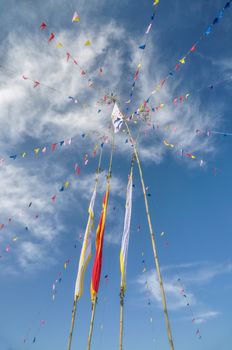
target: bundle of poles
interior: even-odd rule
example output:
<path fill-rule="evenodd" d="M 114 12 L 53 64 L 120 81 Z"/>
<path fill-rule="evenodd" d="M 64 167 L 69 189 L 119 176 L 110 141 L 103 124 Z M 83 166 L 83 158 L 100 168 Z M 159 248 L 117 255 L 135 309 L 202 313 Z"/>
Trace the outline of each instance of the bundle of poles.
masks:
<path fill-rule="evenodd" d="M 122 115 L 115 101 L 113 112 L 116 110 L 116 121 L 120 123 L 117 131 L 115 128 L 115 132 L 119 131 L 122 121 L 124 122 L 133 147 L 133 152 L 128 180 L 126 199 L 126 206 L 124 222 L 124 232 L 123 230 L 120 258 L 121 279 L 120 288 L 120 323 L 119 346 L 119 350 L 123 349 L 124 312 L 124 300 L 126 292 L 126 277 L 127 257 L 129 242 L 130 227 L 132 204 L 132 192 L 133 170 L 135 160 L 137 162 L 144 199 L 146 213 L 149 229 L 155 265 L 157 273 L 161 295 L 165 321 L 170 350 L 174 350 L 174 346 L 169 318 L 163 281 L 157 253 L 155 237 L 150 214 L 143 174 L 137 148 L 139 133 L 136 141 L 132 136 L 131 131 L 128 125 L 126 117 Z M 113 133 L 108 173 L 106 180 L 106 189 L 103 201 L 101 214 L 98 226 L 96 232 L 96 250 L 92 272 L 91 289 L 91 302 L 92 304 L 87 349 L 90 350 L 92 338 L 99 286 L 101 271 L 105 224 L 110 188 L 110 181 L 112 173 L 112 165 L 114 149 L 114 135 Z M 94 219 L 94 207 L 100 172 L 103 148 L 101 148 L 93 193 L 89 206 L 89 215 L 82 247 L 80 257 L 76 282 L 72 314 L 71 327 L 68 340 L 67 350 L 71 350 L 72 340 L 76 314 L 77 305 L 78 301 L 82 295 L 83 287 L 84 274 L 91 255 L 91 241 Z M 112 114 L 112 122 L 113 120 L 113 113 Z"/>

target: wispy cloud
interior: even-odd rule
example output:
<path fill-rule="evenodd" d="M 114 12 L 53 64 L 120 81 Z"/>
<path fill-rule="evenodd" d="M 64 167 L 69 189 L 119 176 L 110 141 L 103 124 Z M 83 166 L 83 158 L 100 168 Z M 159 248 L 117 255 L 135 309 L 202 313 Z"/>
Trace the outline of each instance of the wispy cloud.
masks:
<path fill-rule="evenodd" d="M 209 312 L 199 313 L 197 316 L 197 318 L 195 318 L 195 323 L 198 324 L 204 323 L 211 319 L 217 318 L 221 313 L 217 311 L 207 311 Z"/>
<path fill-rule="evenodd" d="M 0 120 L 1 136 L 0 145 L 1 155 L 7 159 L 11 152 L 18 153 L 23 149 L 31 151 L 36 144 L 50 143 L 63 138 L 78 135 L 84 132 L 89 134 L 89 143 L 96 141 L 96 135 L 92 133 L 108 129 L 112 106 L 101 106 L 101 113 L 97 113 L 99 106 L 96 102 L 107 93 L 115 93 L 120 101 L 122 109 L 125 110 L 125 102 L 128 98 L 131 82 L 125 77 L 134 73 L 139 60 L 138 40 L 128 35 L 126 27 L 112 20 L 104 22 L 99 29 L 99 22 L 91 20 L 91 26 L 80 25 L 77 37 L 76 30 L 57 29 L 56 36 L 76 58 L 93 79 L 96 84 L 92 88 L 88 86 L 88 77 L 82 76 L 76 65 L 66 61 L 66 51 L 56 49 L 54 43 L 47 44 L 47 33 L 36 30 L 24 32 L 24 41 L 21 40 L 22 30 L 17 31 L 13 30 L 7 35 L 2 43 L 1 67 L 2 79 L 0 86 L 1 101 L 0 99 L 1 116 Z M 1 167 L 1 178 L 0 187 L 2 204 L 1 209 L 2 220 L 14 216 L 18 228 L 25 226 L 31 219 L 31 213 L 23 209 L 33 200 L 33 213 L 40 212 L 40 225 L 32 224 L 30 240 L 32 244 L 37 244 L 36 240 L 51 242 L 61 234 L 64 223 L 60 214 L 65 203 L 65 199 L 57 203 L 55 210 L 49 199 L 52 193 L 56 191 L 64 177 L 70 178 L 66 168 L 67 163 L 57 156 L 55 163 L 49 160 L 41 161 L 37 173 L 34 168 L 38 164 L 15 162 Z M 164 158 L 167 151 L 161 142 L 164 138 L 190 152 L 199 152 L 199 156 L 212 153 L 215 149 L 211 138 L 199 139 L 195 132 L 196 129 L 205 129 L 219 122 L 217 118 L 212 119 L 210 113 L 202 109 L 199 97 L 175 108 L 167 103 L 165 108 L 152 118 L 152 122 L 158 123 L 160 127 L 159 133 L 141 133 L 139 151 L 143 161 L 160 163 Z M 137 101 L 143 102 L 153 88 L 166 74 L 166 66 L 162 63 L 160 48 L 150 42 L 143 60 L 143 65 L 139 79 L 136 85 L 133 108 L 137 109 Z M 94 175 L 81 178 L 78 184 L 73 182 L 72 189 L 74 193 L 80 189 L 80 200 L 88 200 L 94 183 Z M 179 77 L 174 84 L 166 85 L 150 102 L 154 104 L 169 100 L 171 96 L 175 97 L 175 89 L 181 81 Z M 113 197 L 124 200 L 126 182 L 113 174 L 111 181 L 111 193 Z M 122 133 L 117 139 L 117 153 L 130 158 L 131 150 L 130 145 L 125 145 L 126 133 Z M 115 233 L 111 232 L 105 239 L 117 244 L 120 240 L 121 228 L 115 227 Z M 58 91 L 42 86 L 34 88 L 32 82 L 21 78 L 23 74 L 54 88 Z M 34 247 L 22 246 L 25 258 L 20 264 L 25 267 L 26 255 L 30 261 Z M 99 193 L 104 193 L 106 173 L 102 173 L 99 185 Z M 67 99 L 70 95 L 79 98 L 80 104 L 73 104 Z M 88 47 L 83 46 L 87 36 L 92 40 L 92 46 Z M 177 129 L 174 133 L 165 128 L 169 124 Z M 175 290 L 170 285 L 169 289 L 179 303 Z M 76 151 L 79 155 L 82 151 L 81 146 L 77 144 Z M 99 69 L 103 65 L 103 74 L 99 77 Z M 34 253 L 35 260 L 40 260 L 39 254 Z M 41 256 L 46 248 L 41 245 Z M 213 105 L 212 110 L 216 114 L 217 108 Z M 173 156 L 178 157 L 178 153 L 172 152 Z M 32 10 L 31 18 L 36 19 Z M 69 200 L 75 198 L 70 193 Z"/>
<path fill-rule="evenodd" d="M 197 295 L 198 293 L 197 288 L 200 286 L 209 285 L 213 280 L 224 274 L 232 273 L 232 268 L 231 263 L 223 263 L 219 264 L 202 262 L 197 262 L 193 263 L 187 263 L 171 266 L 164 266 L 163 270 L 164 286 L 166 294 L 168 306 L 169 309 L 177 312 L 186 309 L 186 300 L 194 311 L 195 323 L 202 323 L 219 316 L 221 312 L 217 310 L 213 310 L 210 305 L 203 303 Z M 147 286 L 146 281 L 148 284 L 150 297 L 155 301 L 157 306 L 161 308 L 162 306 L 162 302 L 158 278 L 156 272 L 152 270 L 150 270 L 138 277 L 136 281 L 142 294 L 147 293 Z M 187 299 L 183 297 L 182 287 L 184 288 L 184 292 L 187 296 Z M 177 281 L 181 277 L 180 283 Z"/>

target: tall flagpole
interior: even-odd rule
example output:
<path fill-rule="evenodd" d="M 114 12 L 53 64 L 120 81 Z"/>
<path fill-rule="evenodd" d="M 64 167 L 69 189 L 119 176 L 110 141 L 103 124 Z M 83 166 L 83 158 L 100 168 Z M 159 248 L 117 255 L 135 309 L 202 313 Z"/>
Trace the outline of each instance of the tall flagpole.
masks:
<path fill-rule="evenodd" d="M 125 124 L 133 145 L 135 155 L 139 170 L 141 183 L 143 191 L 147 217 L 150 233 L 153 251 L 156 268 L 159 282 L 164 312 L 166 326 L 168 337 L 170 348 L 172 350 L 174 350 L 174 347 L 169 319 L 167 306 L 166 299 L 163 282 L 162 276 L 158 259 L 154 233 L 151 221 L 149 209 L 144 182 L 143 175 L 139 158 L 137 150 L 136 143 L 135 143 L 128 125 L 125 119 L 124 120 Z"/>
<path fill-rule="evenodd" d="M 87 349 L 90 350 L 91 346 L 91 342 L 92 338 L 93 329 L 95 314 L 96 309 L 97 297 L 96 297 L 92 303 L 92 309 L 91 316 L 90 325 L 88 339 L 88 345 Z"/>
<path fill-rule="evenodd" d="M 124 292 L 124 288 L 121 288 L 120 293 L 120 334 L 119 345 L 119 349 L 122 350 L 123 346 L 123 337 L 124 321 L 124 296 L 125 296 Z"/>
<path fill-rule="evenodd" d="M 71 348 L 72 338 L 74 327 L 75 321 L 76 311 L 78 298 L 76 297 L 75 297 L 73 305 L 72 314 L 71 326 L 68 340 L 67 350 L 70 350 Z"/>
<path fill-rule="evenodd" d="M 70 331 L 69 335 L 68 340 L 67 350 L 70 350 L 71 348 L 73 332 L 75 323 L 75 319 L 76 315 L 77 304 L 79 297 L 75 295 L 72 311 L 72 315 Z M 96 172 L 96 176 L 95 180 L 94 191 L 92 192 L 96 191 L 98 183 L 100 171 L 102 156 L 103 147 L 101 147 L 100 155 L 99 157 L 98 166 Z M 90 220 L 88 220 L 88 224 L 90 224 Z"/>
<path fill-rule="evenodd" d="M 92 335 L 93 331 L 94 321 L 96 309 L 97 299 L 97 293 L 94 297 L 93 301 L 92 299 L 92 304 L 91 309 L 92 307 L 91 315 L 90 326 L 89 328 L 88 343 L 87 349 L 90 350 L 91 348 Z M 110 180 L 112 173 L 112 164 L 114 148 L 114 136 L 113 134 L 112 146 L 110 158 L 109 168 L 108 170 L 107 179 L 106 192 L 108 192 L 110 187 Z"/>

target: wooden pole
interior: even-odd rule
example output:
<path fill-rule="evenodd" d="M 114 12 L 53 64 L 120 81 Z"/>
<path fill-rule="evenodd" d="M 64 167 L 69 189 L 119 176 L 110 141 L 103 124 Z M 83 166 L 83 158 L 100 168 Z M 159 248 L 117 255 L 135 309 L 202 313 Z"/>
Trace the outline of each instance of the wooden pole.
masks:
<path fill-rule="evenodd" d="M 71 325 L 68 341 L 67 350 L 70 350 L 71 348 L 72 338 L 73 332 L 75 321 L 76 311 L 78 298 L 76 297 L 74 300 L 72 312 L 72 316 Z"/>
<path fill-rule="evenodd" d="M 123 344 L 123 333 L 124 317 L 124 292 L 123 287 L 120 292 L 120 334 L 119 345 L 119 349 L 122 350 Z"/>
<path fill-rule="evenodd" d="M 172 350 L 174 350 L 174 347 L 169 319 L 167 307 L 165 293 L 164 289 L 162 276 L 158 259 L 154 233 L 151 221 L 148 203 L 147 199 L 145 186 L 140 161 L 138 155 L 136 144 L 134 141 L 129 128 L 127 122 L 124 120 L 128 133 L 131 139 L 132 145 L 133 143 L 134 152 L 138 166 L 139 170 L 141 183 L 143 191 L 147 217 L 150 233 L 153 251 L 156 268 L 160 287 L 161 294 L 164 313 L 166 326 L 168 337 L 170 348 Z"/>
<path fill-rule="evenodd" d="M 88 341 L 88 345 L 87 349 L 90 350 L 91 346 L 92 335 L 93 329 L 94 320 L 96 307 L 97 300 L 97 296 L 92 303 L 92 309 L 91 318 L 89 332 Z"/>

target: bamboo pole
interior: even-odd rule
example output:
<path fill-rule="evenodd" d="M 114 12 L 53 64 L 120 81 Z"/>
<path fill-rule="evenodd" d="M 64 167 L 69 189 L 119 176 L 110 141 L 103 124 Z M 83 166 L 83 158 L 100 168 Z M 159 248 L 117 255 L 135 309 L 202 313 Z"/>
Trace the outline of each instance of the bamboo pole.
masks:
<path fill-rule="evenodd" d="M 134 152 L 138 166 L 139 170 L 141 183 L 143 191 L 147 217 L 150 233 L 153 251 L 156 268 L 159 282 L 164 312 L 166 326 L 168 337 L 170 348 L 172 350 L 174 350 L 174 346 L 172 336 L 168 313 L 166 300 L 162 276 L 158 259 L 154 233 L 151 221 L 148 203 L 147 199 L 145 186 L 144 182 L 143 175 L 139 158 L 136 145 L 131 134 L 131 132 L 128 125 L 126 121 L 124 120 L 128 133 L 131 139 L 132 145 L 133 143 Z"/>
<path fill-rule="evenodd" d="M 87 349 L 90 350 L 91 346 L 92 335 L 93 329 L 94 320 L 96 307 L 97 300 L 97 296 L 92 303 L 92 309 L 91 316 L 90 325 L 88 339 L 88 345 Z"/>
<path fill-rule="evenodd" d="M 120 295 L 120 334 L 119 345 L 119 349 L 122 350 L 123 344 L 123 331 L 124 327 L 123 329 L 124 323 L 124 290 L 125 289 L 121 288 Z"/>
<path fill-rule="evenodd" d="M 76 297 L 75 297 L 73 305 L 72 314 L 71 326 L 68 340 L 67 350 L 70 350 L 71 348 L 72 338 L 73 332 L 75 321 L 76 311 L 78 298 Z"/>

